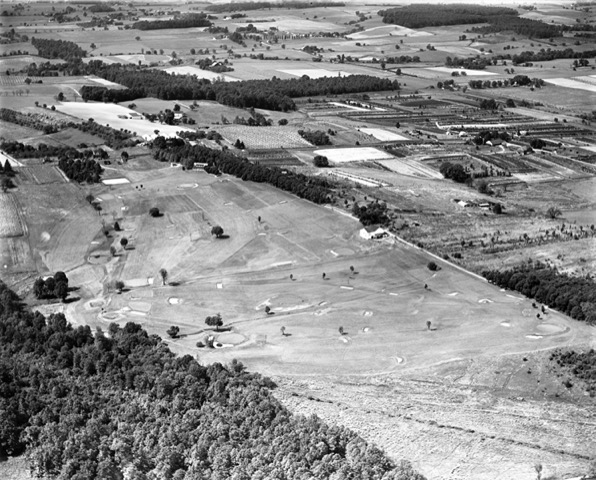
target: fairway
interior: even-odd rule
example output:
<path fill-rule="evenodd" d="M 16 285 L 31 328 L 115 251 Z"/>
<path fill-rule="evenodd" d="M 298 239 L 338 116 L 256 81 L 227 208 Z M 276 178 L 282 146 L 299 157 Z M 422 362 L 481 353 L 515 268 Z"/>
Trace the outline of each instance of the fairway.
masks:
<path fill-rule="evenodd" d="M 266 374 L 376 374 L 428 367 L 451 359 L 552 347 L 578 341 L 588 328 L 552 311 L 544 321 L 533 317 L 530 301 L 497 289 L 480 278 L 442 262 L 440 271 L 432 272 L 425 267 L 432 257 L 419 249 L 392 238 L 379 241 L 360 239 L 358 221 L 329 208 L 311 204 L 270 187 L 229 177 L 165 168 L 158 176 L 147 174 L 140 191 L 131 184 L 112 184 L 110 192 L 99 196 L 105 216 L 119 215 L 122 230 L 110 240 L 115 246 L 124 235 L 131 246 L 109 261 L 108 271 L 116 273 L 132 289 L 124 295 L 105 293 L 93 301 L 105 310 L 77 303 L 74 314 L 89 324 L 107 328 L 110 322 L 138 321 L 151 332 L 161 335 L 172 325 L 180 326 L 180 339 L 167 341 L 178 351 L 200 355 L 205 362 L 229 362 L 235 357 L 250 367 Z M 220 311 L 225 321 L 222 333 L 205 326 L 204 318 Z M 198 349 L 195 344 L 211 334 L 222 347 Z M 221 225 L 229 238 L 217 239 L 209 233 L 213 225 Z M 162 286 L 156 272 L 161 268 L 168 269 L 170 285 Z M 146 214 L 155 205 L 165 216 L 153 219 Z M 101 260 L 102 251 L 98 249 L 94 262 Z"/>

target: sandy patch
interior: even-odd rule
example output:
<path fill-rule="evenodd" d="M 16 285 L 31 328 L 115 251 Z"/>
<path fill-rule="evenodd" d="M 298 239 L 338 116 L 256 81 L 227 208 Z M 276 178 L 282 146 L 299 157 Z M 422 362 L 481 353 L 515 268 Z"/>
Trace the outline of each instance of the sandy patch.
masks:
<path fill-rule="evenodd" d="M 182 303 L 182 300 L 176 297 L 171 297 L 169 298 L 168 299 L 168 303 L 174 305 Z"/>
<path fill-rule="evenodd" d="M 196 183 L 185 183 L 177 186 L 178 189 L 193 189 L 198 187 L 198 184 Z"/>
<path fill-rule="evenodd" d="M 545 334 L 552 335 L 565 332 L 566 328 L 564 326 L 556 324 L 550 324 L 546 323 L 544 324 L 540 324 L 536 326 L 536 330 L 538 330 L 541 334 Z"/>
<path fill-rule="evenodd" d="M 478 302 L 479 303 L 484 304 L 493 303 L 493 301 L 489 299 L 485 299 L 487 298 L 483 299 L 479 299 Z"/>
<path fill-rule="evenodd" d="M 217 335 L 216 339 L 219 343 L 223 344 L 232 345 L 237 345 L 245 341 L 246 337 L 238 333 L 232 332 L 228 332 Z"/>
<path fill-rule="evenodd" d="M 510 322 L 501 322 L 500 325 L 507 328 L 511 327 L 511 326 Z"/>
<path fill-rule="evenodd" d="M 377 139 L 381 141 L 390 141 L 405 140 L 409 140 L 408 138 L 398 134 L 379 128 L 361 128 L 360 131 L 372 136 Z"/>
<path fill-rule="evenodd" d="M 123 178 L 117 178 L 102 180 L 103 185 L 115 185 L 128 184 L 131 182 L 127 179 L 122 177 Z"/>

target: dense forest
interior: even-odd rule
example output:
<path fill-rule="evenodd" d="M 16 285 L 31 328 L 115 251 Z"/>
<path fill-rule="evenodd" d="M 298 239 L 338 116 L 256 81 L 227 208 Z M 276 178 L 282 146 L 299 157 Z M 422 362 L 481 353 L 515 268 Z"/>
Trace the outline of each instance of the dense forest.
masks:
<path fill-rule="evenodd" d="M 71 61 L 82 58 L 86 56 L 86 52 L 73 42 L 62 40 L 56 40 L 44 38 L 37 38 L 33 37 L 31 40 L 32 45 L 38 50 L 38 55 L 43 58 L 54 59 L 59 58 L 67 61 Z"/>
<path fill-rule="evenodd" d="M 517 17 L 518 13 L 515 9 L 500 7 L 494 7 L 479 5 L 455 4 L 448 5 L 426 4 L 417 4 L 383 10 L 378 12 L 384 23 L 396 24 L 402 26 L 410 28 L 420 28 L 434 26 L 471 24 L 491 22 L 491 19 L 497 16 L 505 16 L 509 18 Z"/>
<path fill-rule="evenodd" d="M 540 21 L 508 15 L 491 17 L 487 22 L 491 25 L 477 27 L 473 27 L 469 30 L 474 33 L 486 34 L 488 33 L 511 32 L 533 38 L 551 38 L 560 36 L 562 31 L 560 25 L 547 24 Z"/>
<path fill-rule="evenodd" d="M 64 172 L 69 179 L 82 183 L 84 182 L 91 183 L 99 183 L 101 180 L 101 174 L 103 170 L 99 163 L 91 159 L 82 160 L 62 157 L 59 161 L 57 166 Z"/>
<path fill-rule="evenodd" d="M 209 5 L 206 10 L 217 13 L 233 12 L 238 11 L 246 11 L 262 9 L 279 8 L 283 6 L 284 9 L 307 9 L 315 7 L 341 7 L 346 5 L 342 2 L 324 1 L 317 2 L 314 4 L 308 1 L 292 0 L 283 1 L 283 5 L 278 2 L 262 1 L 251 1 L 235 3 L 228 3 Z"/>
<path fill-rule="evenodd" d="M 144 20 L 136 22 L 132 25 L 132 28 L 140 30 L 174 29 L 179 28 L 210 27 L 212 24 L 204 13 L 192 13 L 184 15 L 172 19 L 151 21 Z"/>
<path fill-rule="evenodd" d="M 596 352 L 593 348 L 588 351 L 582 352 L 577 352 L 573 350 L 556 350 L 550 355 L 550 360 L 555 362 L 561 367 L 586 384 L 586 390 L 591 397 L 596 397 Z M 564 384 L 569 388 L 572 387 L 567 380 Z"/>
<path fill-rule="evenodd" d="M 294 416 L 271 396 L 272 380 L 248 372 L 235 360 L 228 366 L 217 364 L 202 366 L 190 356 L 176 357 L 158 336 L 148 334 L 139 324 L 129 323 L 123 327 L 111 322 L 107 333 L 98 328 L 94 333 L 87 325 L 73 328 L 62 314 L 44 315 L 26 310 L 17 295 L 0 282 L 0 455 L 14 455 L 26 451 L 33 473 L 59 479 L 80 480 L 92 478 L 116 479 L 264 479 L 335 478 L 339 479 L 424 480 L 406 461 L 396 466 L 378 449 L 343 427 L 326 425 L 315 417 Z"/>
<path fill-rule="evenodd" d="M 122 102 L 149 96 L 165 100 L 214 100 L 225 105 L 241 108 L 258 108 L 282 111 L 294 110 L 296 106 L 292 98 L 300 97 L 392 90 L 400 89 L 397 81 L 365 75 L 357 75 L 311 79 L 305 76 L 300 78 L 283 80 L 275 77 L 270 80 L 252 80 L 233 82 L 214 82 L 189 76 L 171 75 L 164 71 L 156 70 L 140 70 L 134 67 L 119 64 L 111 65 L 96 64 L 93 73 L 110 81 L 126 86 L 127 90 L 108 89 L 104 87 L 82 87 L 81 94 L 85 100 Z"/>
<path fill-rule="evenodd" d="M 205 170 L 210 173 L 225 173 L 233 175 L 244 180 L 270 184 L 276 187 L 318 204 L 330 202 L 332 194 L 330 182 L 324 178 L 309 176 L 278 167 L 270 167 L 254 164 L 226 150 L 219 150 L 211 149 L 201 145 L 190 146 L 180 139 L 167 139 L 158 136 L 152 143 L 153 155 L 155 159 L 168 162 L 181 163 L 188 169 L 193 168 L 195 162 L 200 163 L 207 163 Z"/>
<path fill-rule="evenodd" d="M 483 276 L 493 283 L 501 287 L 517 291 L 565 314 L 577 320 L 586 322 L 592 325 L 596 325 L 596 285 L 593 279 L 588 277 L 573 277 L 558 271 L 539 262 L 534 263 L 503 271 L 496 270 L 484 271 Z"/>

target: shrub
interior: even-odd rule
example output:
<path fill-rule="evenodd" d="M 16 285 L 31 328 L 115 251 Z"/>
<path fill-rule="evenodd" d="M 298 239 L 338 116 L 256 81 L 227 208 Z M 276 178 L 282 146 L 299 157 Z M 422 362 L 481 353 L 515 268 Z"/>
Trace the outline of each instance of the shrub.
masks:
<path fill-rule="evenodd" d="M 433 261 L 431 261 L 427 264 L 427 268 L 431 271 L 437 271 L 439 268 L 437 264 Z"/>

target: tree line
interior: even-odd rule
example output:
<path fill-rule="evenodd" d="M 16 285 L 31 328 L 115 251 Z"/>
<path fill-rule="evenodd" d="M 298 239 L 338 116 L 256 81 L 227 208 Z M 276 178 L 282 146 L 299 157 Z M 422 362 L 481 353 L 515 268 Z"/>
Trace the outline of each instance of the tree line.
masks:
<path fill-rule="evenodd" d="M 264 166 L 252 163 L 246 159 L 239 157 L 227 150 L 216 150 L 200 145 L 189 145 L 180 139 L 157 137 L 152 143 L 153 155 L 156 160 L 178 163 L 182 163 L 187 169 L 193 168 L 195 162 L 200 163 L 207 163 L 205 170 L 209 173 L 217 174 L 224 173 L 233 175 L 245 181 L 251 181 L 270 184 L 282 190 L 287 191 L 318 204 L 331 203 L 332 185 L 326 178 L 309 176 L 286 169 L 273 166 Z"/>
<path fill-rule="evenodd" d="M 54 59 L 58 58 L 69 61 L 71 60 L 80 59 L 86 56 L 86 51 L 73 42 L 64 40 L 56 40 L 44 38 L 36 38 L 34 37 L 30 39 L 32 44 L 38 51 L 38 55 L 43 58 Z"/>
<path fill-rule="evenodd" d="M 497 270 L 488 270 L 483 272 L 483 276 L 493 283 L 501 287 L 517 291 L 530 298 L 534 299 L 575 319 L 592 325 L 596 325 L 596 285 L 593 279 L 589 277 L 575 277 L 562 273 L 539 262 L 536 262 L 501 271 Z"/>
<path fill-rule="evenodd" d="M 514 65 L 523 64 L 529 62 L 534 62 L 549 61 L 559 59 L 583 59 L 594 58 L 596 55 L 596 50 L 576 51 L 570 48 L 562 50 L 553 50 L 548 48 L 537 51 L 527 51 L 512 55 L 508 54 L 495 56 L 499 60 L 511 60 Z"/>
<path fill-rule="evenodd" d="M 410 28 L 420 28 L 432 26 L 457 25 L 482 23 L 491 22 L 494 17 L 501 16 L 512 18 L 517 16 L 518 12 L 514 9 L 502 7 L 492 7 L 480 5 L 473 5 L 455 4 L 451 5 L 423 4 L 417 4 L 383 10 L 378 12 L 384 23 L 396 24 L 402 26 Z"/>
<path fill-rule="evenodd" d="M 262 1 L 246 1 L 248 2 L 234 3 L 226 3 L 209 5 L 206 10 L 217 13 L 233 12 L 238 11 L 246 11 L 262 9 L 280 8 L 280 4 L 276 2 Z M 283 1 L 283 9 L 306 9 L 313 8 L 313 3 L 308 1 L 293 0 Z M 316 7 L 342 7 L 346 4 L 342 2 L 323 1 L 319 2 L 316 2 Z"/>
<path fill-rule="evenodd" d="M 18 296 L 0 281 L 0 452 L 4 455 L 26 454 L 33 475 L 63 479 L 102 478 L 221 479 L 280 478 L 348 478 L 390 480 L 425 480 L 406 462 L 396 465 L 378 449 L 344 427 L 327 425 L 315 416 L 308 417 L 293 415 L 272 396 L 271 391 L 276 385 L 270 380 L 246 371 L 242 364 L 234 360 L 227 366 L 217 364 L 202 366 L 190 355 L 176 357 L 158 335 L 149 335 L 139 324 L 127 323 L 124 327 L 112 322 L 105 333 L 99 326 L 94 333 L 89 326 L 73 327 L 61 313 L 44 316 L 26 309 Z"/>
<path fill-rule="evenodd" d="M 389 223 L 389 219 L 387 205 L 383 202 L 369 202 L 366 206 L 360 206 L 356 201 L 352 207 L 352 214 L 356 216 L 364 226 L 374 225 L 377 224 L 385 226 Z"/>
<path fill-rule="evenodd" d="M 181 28 L 210 27 L 212 24 L 204 13 L 189 13 L 172 19 L 166 20 L 158 20 L 152 21 L 146 20 L 138 21 L 132 24 L 132 28 L 140 30 L 174 29 Z"/>
<path fill-rule="evenodd" d="M 323 95 L 344 94 L 374 91 L 399 90 L 398 81 L 363 75 L 357 75 L 311 79 L 306 76 L 300 78 L 283 80 L 275 77 L 270 80 L 251 80 L 235 82 L 215 82 L 190 76 L 169 75 L 166 71 L 142 69 L 132 66 L 95 64 L 93 73 L 107 80 L 126 86 L 127 90 L 108 89 L 104 87 L 82 87 L 81 94 L 85 100 L 104 101 L 128 101 L 149 96 L 165 100 L 214 100 L 225 105 L 241 108 L 258 108 L 282 111 L 295 110 L 296 106 L 292 98 Z"/>
<path fill-rule="evenodd" d="M 31 128 L 42 131 L 45 134 L 49 134 L 57 132 L 59 130 L 58 126 L 47 122 L 34 115 L 26 114 L 5 108 L 0 108 L 0 120 L 11 123 Z"/>

